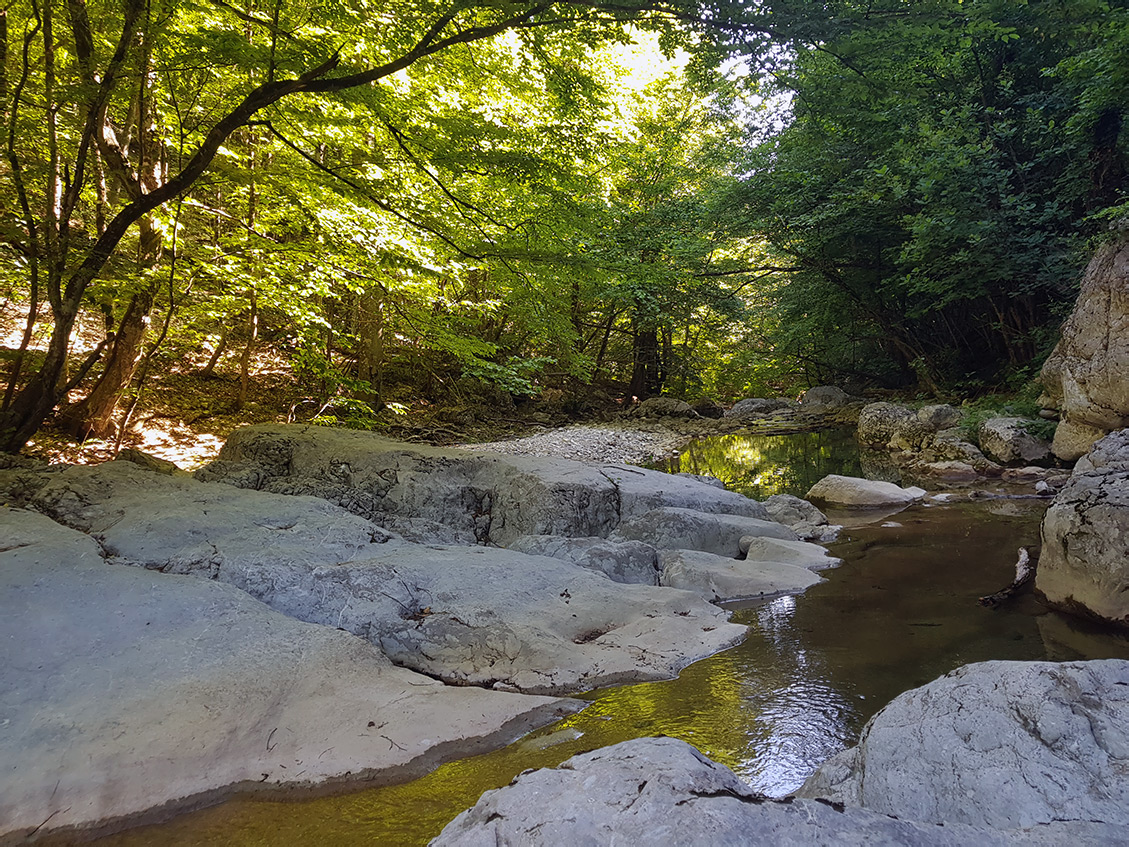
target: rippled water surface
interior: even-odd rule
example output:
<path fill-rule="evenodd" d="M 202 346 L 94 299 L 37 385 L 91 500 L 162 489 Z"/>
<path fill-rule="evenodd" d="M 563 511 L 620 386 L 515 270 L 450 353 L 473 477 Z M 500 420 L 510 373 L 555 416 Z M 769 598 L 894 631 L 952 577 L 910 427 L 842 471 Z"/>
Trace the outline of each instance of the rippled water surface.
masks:
<path fill-rule="evenodd" d="M 139 828 L 98 842 L 107 845 L 304 845 L 324 847 L 424 844 L 485 790 L 504 785 L 523 769 L 557 764 L 573 754 L 634 737 L 662 734 L 684 739 L 730 767 L 766 794 L 783 795 L 795 790 L 821 761 L 853 743 L 866 720 L 894 696 L 966 663 L 991 659 L 1129 658 L 1129 641 L 1044 610 L 1029 596 L 998 612 L 981 608 L 975 601 L 1011 581 L 1017 546 L 1037 543 L 1042 502 L 1002 500 L 916 508 L 847 531 L 831 549 L 846 562 L 802 596 L 780 598 L 735 612 L 734 618 L 750 627 L 743 645 L 689 667 L 677 680 L 620 687 L 583 695 L 591 704 L 584 711 L 495 753 L 451 763 L 412 783 L 296 802 L 239 798 L 156 827 Z M 829 445 L 813 439 L 793 448 L 765 444 L 760 455 L 776 449 L 820 452 Z M 834 471 L 851 472 L 841 464 Z"/>

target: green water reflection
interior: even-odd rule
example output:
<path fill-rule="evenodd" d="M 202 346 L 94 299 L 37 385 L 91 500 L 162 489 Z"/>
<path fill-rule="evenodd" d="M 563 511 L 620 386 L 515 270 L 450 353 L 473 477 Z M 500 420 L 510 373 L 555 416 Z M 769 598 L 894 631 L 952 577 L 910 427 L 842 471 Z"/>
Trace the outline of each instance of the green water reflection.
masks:
<path fill-rule="evenodd" d="M 729 489 L 757 499 L 784 493 L 802 496 L 819 480 L 830 473 L 861 477 L 859 449 L 852 430 L 837 429 L 777 436 L 740 433 L 695 440 L 678 457 L 655 464 L 655 468 L 672 473 L 683 472 L 713 476 L 723 481 Z"/>
<path fill-rule="evenodd" d="M 119 847 L 210 845 L 325 847 L 426 844 L 455 814 L 473 804 L 483 791 L 506 784 L 523 769 L 556 765 L 571 755 L 630 738 L 662 734 L 684 739 L 735 770 L 760 790 L 777 796 L 793 791 L 822 760 L 852 743 L 866 720 L 894 696 L 970 661 L 1129 657 L 1129 641 L 1044 610 L 1030 596 L 1003 610 L 989 611 L 976 604 L 976 598 L 1002 587 L 1012 576 L 1016 547 L 1036 541 L 1042 504 L 1004 501 L 914 508 L 878 524 L 850 530 L 832 549 L 846 562 L 802 596 L 781 598 L 735 612 L 735 618 L 749 625 L 749 637 L 743 645 L 689 667 L 677 680 L 620 687 L 585 695 L 589 708 L 495 753 L 450 763 L 414 782 L 341 796 L 289 802 L 242 798 L 154 827 L 141 828 L 98 842 Z"/>

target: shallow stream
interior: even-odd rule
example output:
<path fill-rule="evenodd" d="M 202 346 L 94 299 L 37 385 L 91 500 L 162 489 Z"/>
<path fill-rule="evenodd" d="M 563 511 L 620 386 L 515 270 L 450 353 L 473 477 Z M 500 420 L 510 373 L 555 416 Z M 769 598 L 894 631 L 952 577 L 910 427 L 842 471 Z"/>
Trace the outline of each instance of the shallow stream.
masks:
<path fill-rule="evenodd" d="M 853 743 L 866 720 L 896 695 L 966 663 L 994 659 L 1129 658 L 1129 641 L 1042 608 L 1030 595 L 997 612 L 980 607 L 975 600 L 1010 583 L 1018 546 L 1038 544 L 1038 524 L 1046 502 L 1004 499 L 916 508 L 847 529 L 831 549 L 845 564 L 822 574 L 827 580 L 797 597 L 784 597 L 736 610 L 733 619 L 750 626 L 744 644 L 687 668 L 677 680 L 626 686 L 581 695 L 592 704 L 582 712 L 493 753 L 449 763 L 415 782 L 302 801 L 239 797 L 159 826 L 139 828 L 95 842 L 120 847 L 210 845 L 317 847 L 426 844 L 454 815 L 473 804 L 483 791 L 506 784 L 524 769 L 555 765 L 574 754 L 635 737 L 661 734 L 684 739 L 734 770 L 763 793 L 780 796 L 794 791 L 822 760 Z M 824 473 L 859 473 L 853 439 L 838 433 L 810 433 L 794 436 L 724 437 L 691 446 L 672 470 L 709 473 L 756 497 L 783 492 L 801 494 Z"/>

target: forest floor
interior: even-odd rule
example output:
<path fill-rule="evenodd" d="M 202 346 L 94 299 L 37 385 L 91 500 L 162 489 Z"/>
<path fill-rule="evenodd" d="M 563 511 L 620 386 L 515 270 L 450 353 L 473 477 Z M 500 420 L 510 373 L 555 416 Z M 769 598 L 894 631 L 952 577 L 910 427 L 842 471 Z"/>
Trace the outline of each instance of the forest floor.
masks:
<path fill-rule="evenodd" d="M 189 356 L 145 380 L 122 437 L 79 442 L 49 421 L 23 451 L 28 455 L 60 463 L 92 464 L 112 459 L 121 449 L 132 448 L 171 462 L 189 472 L 214 459 L 229 434 L 242 426 L 264 423 L 309 422 L 319 413 L 333 414 L 296 382 L 284 355 L 265 345 L 254 355 L 245 402 L 239 406 L 240 380 L 237 360 L 222 360 L 210 376 L 203 375 L 207 358 Z M 386 409 L 370 422 L 374 431 L 400 441 L 469 446 L 488 441 L 499 452 L 558 456 L 593 461 L 645 462 L 652 457 L 669 453 L 690 437 L 683 426 L 672 429 L 658 422 L 624 419 L 616 405 L 581 416 L 567 414 L 558 398 L 536 399 L 517 405 L 473 397 L 437 402 L 418 401 L 398 410 Z M 0 365 L 11 361 L 18 339 L 0 329 Z M 33 351 L 25 368 L 33 366 L 38 355 Z M 81 392 L 72 392 L 71 402 L 81 399 Z M 86 346 L 80 336 L 77 354 Z M 133 397 L 122 403 L 127 410 Z"/>

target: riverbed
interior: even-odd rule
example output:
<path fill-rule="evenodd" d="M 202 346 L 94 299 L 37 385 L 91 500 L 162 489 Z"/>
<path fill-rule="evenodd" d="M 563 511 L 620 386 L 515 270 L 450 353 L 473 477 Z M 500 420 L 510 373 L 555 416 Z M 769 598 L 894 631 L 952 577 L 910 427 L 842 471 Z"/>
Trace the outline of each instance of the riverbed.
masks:
<path fill-rule="evenodd" d="M 677 680 L 618 687 L 581 695 L 590 705 L 582 712 L 493 753 L 445 765 L 412 783 L 298 801 L 243 796 L 155 827 L 141 827 L 97 842 L 104 845 L 320 845 L 425 845 L 454 815 L 473 804 L 484 790 L 503 785 L 524 769 L 555 765 L 574 754 L 634 737 L 662 734 L 684 739 L 733 769 L 762 793 L 780 797 L 794 791 L 822 760 L 853 743 L 866 720 L 899 693 L 967 663 L 991 659 L 1129 658 L 1129 640 L 1043 609 L 1031 595 L 993 612 L 975 601 L 1011 581 L 1017 547 L 1036 543 L 1044 500 L 995 500 L 922 506 L 848 528 L 830 548 L 845 564 L 822 574 L 827 580 L 797 597 L 782 597 L 734 610 L 734 619 L 750 627 L 744 644 L 687 668 Z M 749 494 L 804 493 L 810 475 L 852 471 L 853 441 L 836 433 L 800 435 L 693 444 L 671 469 L 710 474 Z"/>

